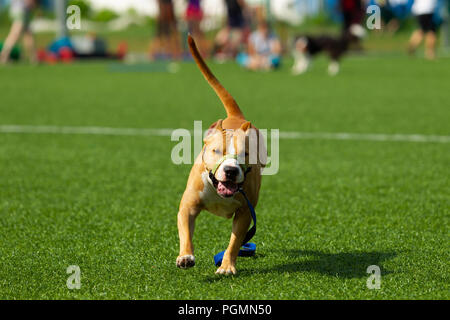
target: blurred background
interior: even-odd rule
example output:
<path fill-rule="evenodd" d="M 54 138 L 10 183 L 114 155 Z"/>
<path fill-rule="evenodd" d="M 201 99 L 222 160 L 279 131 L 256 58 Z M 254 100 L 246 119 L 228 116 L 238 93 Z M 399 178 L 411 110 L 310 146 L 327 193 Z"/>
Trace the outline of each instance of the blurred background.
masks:
<path fill-rule="evenodd" d="M 301 34 L 325 34 L 338 37 L 347 24 L 346 19 L 364 26 L 366 20 L 370 15 L 366 13 L 367 6 L 377 4 L 381 10 L 381 30 L 370 30 L 362 45 L 353 45 L 354 52 L 378 53 L 389 52 L 407 53 L 409 39 L 413 31 L 418 28 L 418 24 L 411 10 L 415 0 L 236 0 L 123 0 L 119 1 L 97 0 L 0 0 L 0 42 L 4 42 L 8 35 L 18 7 L 32 4 L 30 17 L 24 18 L 35 39 L 35 46 L 29 55 L 37 55 L 37 60 L 44 63 L 54 63 L 62 60 L 66 62 L 78 58 L 92 58 L 125 59 L 129 61 L 178 60 L 190 59 L 186 46 L 186 38 L 189 31 L 194 35 L 203 54 L 207 57 L 214 57 L 218 62 L 236 58 L 239 52 L 246 51 L 251 33 L 262 22 L 267 22 L 271 31 L 280 41 L 281 55 L 289 55 L 295 36 Z M 449 48 L 448 0 L 437 0 L 432 19 L 440 31 L 436 48 L 444 56 Z M 79 30 L 68 30 L 66 21 L 71 15 L 65 12 L 69 5 L 77 5 L 81 10 L 81 25 Z M 16 60 L 25 55 L 21 42 L 16 41 L 10 57 Z"/>

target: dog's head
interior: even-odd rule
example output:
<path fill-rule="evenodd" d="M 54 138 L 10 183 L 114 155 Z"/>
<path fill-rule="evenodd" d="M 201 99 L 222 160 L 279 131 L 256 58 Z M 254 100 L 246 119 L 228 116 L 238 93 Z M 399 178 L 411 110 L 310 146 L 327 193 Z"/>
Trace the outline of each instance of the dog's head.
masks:
<path fill-rule="evenodd" d="M 204 140 L 205 144 L 202 151 L 202 161 L 208 173 L 210 181 L 220 196 L 226 198 L 234 196 L 243 185 L 247 174 L 252 170 L 260 170 L 266 163 L 267 155 L 263 140 L 258 130 L 252 126 L 250 122 L 244 122 L 238 130 L 222 129 L 222 120 L 219 120 L 208 129 Z"/>

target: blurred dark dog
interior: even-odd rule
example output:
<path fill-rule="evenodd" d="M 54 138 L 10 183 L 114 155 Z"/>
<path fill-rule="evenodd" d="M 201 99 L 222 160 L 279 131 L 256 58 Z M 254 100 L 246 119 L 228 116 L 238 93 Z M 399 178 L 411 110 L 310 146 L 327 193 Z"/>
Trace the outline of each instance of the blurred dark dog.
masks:
<path fill-rule="evenodd" d="M 340 69 L 340 58 L 348 51 L 349 47 L 352 43 L 356 43 L 365 36 L 366 32 L 364 28 L 361 25 L 355 24 L 350 27 L 348 32 L 339 37 L 335 37 L 327 35 L 311 36 L 305 35 L 295 37 L 293 55 L 295 60 L 292 69 L 292 73 L 296 75 L 304 73 L 308 70 L 312 59 L 321 52 L 325 52 L 329 57 L 331 61 L 328 67 L 328 73 L 331 75 L 336 75 Z"/>

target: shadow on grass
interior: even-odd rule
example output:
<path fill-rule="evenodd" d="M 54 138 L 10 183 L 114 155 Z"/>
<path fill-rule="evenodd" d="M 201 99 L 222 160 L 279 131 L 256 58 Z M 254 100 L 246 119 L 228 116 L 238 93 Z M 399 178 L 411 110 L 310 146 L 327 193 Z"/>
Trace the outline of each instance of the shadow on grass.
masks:
<path fill-rule="evenodd" d="M 382 276 L 393 272 L 386 270 L 382 267 L 382 263 L 397 256 L 396 252 L 380 252 L 376 251 L 368 252 L 352 252 L 326 253 L 318 251 L 306 250 L 283 250 L 281 253 L 283 260 L 288 256 L 292 259 L 299 260 L 273 266 L 266 268 L 261 268 L 259 264 L 255 269 L 246 269 L 238 270 L 237 277 L 244 277 L 253 276 L 256 274 L 279 273 L 313 273 L 342 278 L 360 278 L 368 276 L 367 269 L 369 265 L 376 265 L 380 267 Z M 220 277 L 210 277 L 205 281 L 214 282 L 221 279 Z"/>
<path fill-rule="evenodd" d="M 313 272 L 330 276 L 334 276 L 344 278 L 359 278 L 368 276 L 367 271 L 368 266 L 373 265 L 378 265 L 381 269 L 382 276 L 392 272 L 382 269 L 382 263 L 397 256 L 395 252 L 380 252 L 376 251 L 370 252 L 351 252 L 329 253 L 324 253 L 319 251 L 303 250 L 287 250 L 283 252 L 292 257 L 302 258 L 304 260 L 278 265 L 261 271 L 264 272 L 277 272 L 282 273 L 289 272 Z"/>

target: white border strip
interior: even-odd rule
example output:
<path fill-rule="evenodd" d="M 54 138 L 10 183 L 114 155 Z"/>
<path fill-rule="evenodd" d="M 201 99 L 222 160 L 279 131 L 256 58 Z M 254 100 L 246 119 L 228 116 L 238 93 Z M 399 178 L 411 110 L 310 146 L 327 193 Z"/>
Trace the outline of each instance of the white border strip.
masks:
<path fill-rule="evenodd" d="M 150 129 L 128 128 L 92 127 L 47 126 L 15 125 L 0 125 L 0 133 L 38 134 L 69 134 L 92 135 L 136 136 L 159 136 L 170 137 L 174 129 Z M 348 133 L 334 133 L 312 132 L 280 132 L 279 136 L 282 139 L 307 140 L 344 140 L 367 141 L 379 141 L 383 142 L 387 141 L 433 143 L 450 143 L 450 136 L 427 135 L 415 134 L 370 134 Z"/>

